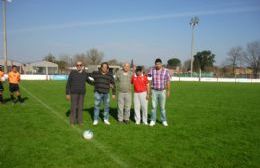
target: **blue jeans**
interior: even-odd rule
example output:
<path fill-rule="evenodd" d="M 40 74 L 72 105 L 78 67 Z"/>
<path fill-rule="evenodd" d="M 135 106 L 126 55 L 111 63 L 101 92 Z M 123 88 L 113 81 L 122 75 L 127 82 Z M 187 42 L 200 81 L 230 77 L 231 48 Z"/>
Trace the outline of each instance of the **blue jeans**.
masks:
<path fill-rule="evenodd" d="M 165 108 L 166 100 L 166 90 L 159 91 L 157 90 L 153 90 L 152 88 L 152 106 L 151 117 L 151 121 L 155 121 L 156 123 L 156 112 L 158 103 L 160 105 L 161 117 L 161 122 L 166 121 L 166 112 Z"/>
<path fill-rule="evenodd" d="M 109 110 L 110 98 L 109 93 L 101 93 L 95 92 L 94 97 L 95 97 L 94 108 L 94 120 L 98 120 L 99 118 L 100 107 L 102 100 L 104 104 L 104 120 L 108 120 L 109 118 Z"/>

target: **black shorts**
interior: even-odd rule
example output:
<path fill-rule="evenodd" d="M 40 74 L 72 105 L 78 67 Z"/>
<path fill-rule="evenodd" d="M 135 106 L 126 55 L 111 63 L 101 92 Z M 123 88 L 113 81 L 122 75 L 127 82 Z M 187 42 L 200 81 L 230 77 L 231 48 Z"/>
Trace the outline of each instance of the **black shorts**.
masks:
<path fill-rule="evenodd" d="M 14 92 L 19 91 L 19 85 L 18 84 L 14 84 L 10 83 L 9 86 L 9 90 L 10 92 Z"/>
<path fill-rule="evenodd" d="M 0 82 L 0 91 L 1 93 L 4 89 L 2 82 Z"/>

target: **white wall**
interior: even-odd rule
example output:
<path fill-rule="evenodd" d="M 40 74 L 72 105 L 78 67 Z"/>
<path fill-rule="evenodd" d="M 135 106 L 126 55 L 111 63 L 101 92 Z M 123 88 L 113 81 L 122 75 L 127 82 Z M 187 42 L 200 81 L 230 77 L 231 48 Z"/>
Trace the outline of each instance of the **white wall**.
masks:
<path fill-rule="evenodd" d="M 200 82 L 225 82 L 242 83 L 260 83 L 260 79 L 255 79 L 239 78 L 201 78 Z M 193 78 L 185 77 L 173 77 L 172 76 L 171 81 L 199 81 L 199 78 L 191 77 Z"/>
<path fill-rule="evenodd" d="M 241 83 L 260 83 L 260 79 L 255 79 L 237 78 L 201 78 L 200 82 L 224 82 Z M 65 75 L 21 75 L 21 80 L 66 80 L 67 78 L 67 76 Z M 193 77 L 192 78 L 188 77 L 173 77 L 172 76 L 171 81 L 199 81 L 199 78 Z M 7 75 L 4 76 L 7 78 Z"/>

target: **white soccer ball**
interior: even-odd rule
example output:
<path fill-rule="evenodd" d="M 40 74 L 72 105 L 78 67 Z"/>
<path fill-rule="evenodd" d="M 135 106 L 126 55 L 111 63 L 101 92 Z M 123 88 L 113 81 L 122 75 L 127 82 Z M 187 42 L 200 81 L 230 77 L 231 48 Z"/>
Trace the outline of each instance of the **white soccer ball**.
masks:
<path fill-rule="evenodd" d="M 83 132 L 83 138 L 89 140 L 93 138 L 93 132 L 91 130 L 87 130 Z"/>

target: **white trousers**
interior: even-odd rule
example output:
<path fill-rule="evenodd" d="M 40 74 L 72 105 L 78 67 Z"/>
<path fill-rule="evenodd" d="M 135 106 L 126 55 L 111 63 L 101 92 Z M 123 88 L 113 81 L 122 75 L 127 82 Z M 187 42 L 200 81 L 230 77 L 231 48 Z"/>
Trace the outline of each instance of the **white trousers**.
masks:
<path fill-rule="evenodd" d="M 147 123 L 147 116 L 148 102 L 146 98 L 147 94 L 146 90 L 145 92 L 138 93 L 134 93 L 134 105 L 135 115 L 135 119 L 136 123 L 140 123 L 141 120 L 140 109 L 142 110 L 142 119 L 143 123 Z"/>

